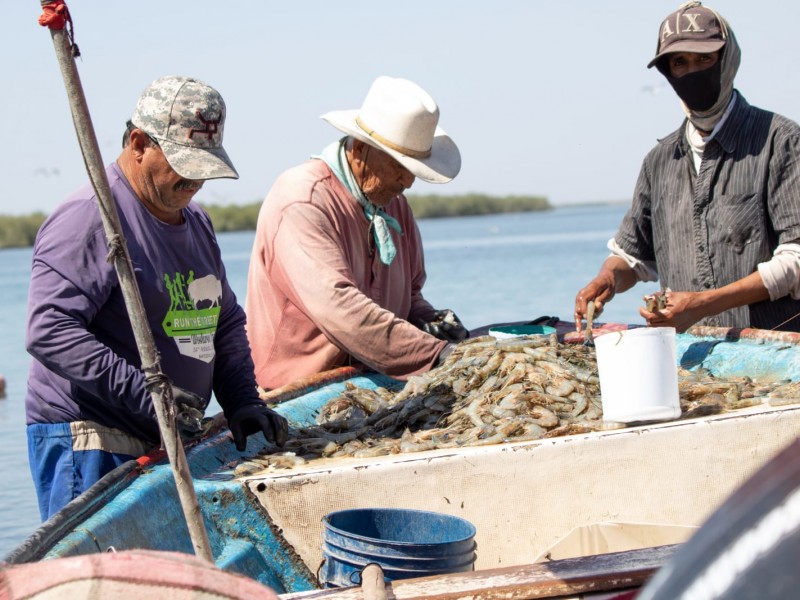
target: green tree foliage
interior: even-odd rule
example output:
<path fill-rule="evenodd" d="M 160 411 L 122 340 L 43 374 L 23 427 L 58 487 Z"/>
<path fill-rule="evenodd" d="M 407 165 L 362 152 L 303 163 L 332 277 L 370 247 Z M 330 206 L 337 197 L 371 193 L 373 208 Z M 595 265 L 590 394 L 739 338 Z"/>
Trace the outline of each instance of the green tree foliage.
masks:
<path fill-rule="evenodd" d="M 515 196 L 499 197 L 482 194 L 471 194 L 447 196 L 433 194 L 429 195 L 411 195 L 407 197 L 416 218 L 420 219 L 518 212 L 526 212 L 547 210 L 553 208 L 545 197 L 535 196 Z M 210 216 L 217 232 L 249 230 L 255 230 L 260 203 L 232 206 L 203 205 Z"/>
<path fill-rule="evenodd" d="M 27 247 L 32 246 L 36 235 L 45 217 L 44 213 L 38 212 L 30 215 L 16 217 L 14 216 L 0 216 L 0 248 L 4 248 Z"/>
<path fill-rule="evenodd" d="M 257 221 L 258 213 L 261 206 L 261 202 L 243 205 L 230 205 L 226 206 L 210 205 L 203 205 L 203 207 L 208 213 L 217 232 L 255 230 Z"/>
<path fill-rule="evenodd" d="M 552 208 L 548 201 L 545 197 L 531 196 L 515 196 L 499 197 L 482 194 L 473 194 L 446 196 L 431 194 L 433 195 L 409 195 L 408 200 L 414 212 L 415 217 L 419 219 L 517 212 L 526 212 L 546 210 Z"/>
<path fill-rule="evenodd" d="M 535 196 L 516 196 L 498 197 L 481 194 L 472 194 L 448 196 L 431 194 L 433 195 L 409 195 L 408 199 L 417 219 L 490 214 L 499 213 L 540 211 L 552 208 L 546 198 Z M 261 202 L 242 205 L 202 205 L 210 216 L 217 232 L 244 231 L 255 229 Z M 0 248 L 23 247 L 32 246 L 37 232 L 46 216 L 42 213 L 38 212 L 27 216 L 0 216 Z"/>

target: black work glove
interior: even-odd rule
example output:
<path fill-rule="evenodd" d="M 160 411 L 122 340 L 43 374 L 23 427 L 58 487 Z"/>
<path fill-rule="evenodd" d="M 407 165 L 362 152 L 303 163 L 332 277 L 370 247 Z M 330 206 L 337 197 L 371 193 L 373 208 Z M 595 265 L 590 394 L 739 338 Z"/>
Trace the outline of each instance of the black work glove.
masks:
<path fill-rule="evenodd" d="M 172 394 L 176 409 L 176 424 L 178 431 L 182 438 L 187 439 L 195 439 L 205 433 L 204 412 L 208 405 L 210 400 L 205 400 L 197 394 L 174 385 L 172 385 Z"/>
<path fill-rule="evenodd" d="M 288 436 L 288 424 L 285 418 L 261 403 L 245 405 L 239 408 L 234 412 L 229 420 L 229 427 L 238 451 L 244 451 L 246 447 L 246 437 L 258 432 L 262 432 L 266 440 L 282 447 L 285 443 Z"/>
<path fill-rule="evenodd" d="M 468 331 L 463 325 L 460 320 L 451 309 L 444 309 L 435 311 L 433 321 L 427 322 L 415 323 L 419 328 L 433 336 L 452 343 L 457 343 L 468 337 Z"/>

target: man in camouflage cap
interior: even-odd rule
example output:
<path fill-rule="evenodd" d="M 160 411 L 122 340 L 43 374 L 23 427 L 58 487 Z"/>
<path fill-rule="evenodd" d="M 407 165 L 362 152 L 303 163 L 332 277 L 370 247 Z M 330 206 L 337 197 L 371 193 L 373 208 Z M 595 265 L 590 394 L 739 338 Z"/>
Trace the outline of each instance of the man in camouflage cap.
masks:
<path fill-rule="evenodd" d="M 238 449 L 245 450 L 247 437 L 261 431 L 267 440 L 282 444 L 287 436 L 287 422 L 259 400 L 242 309 L 228 283 L 209 215 L 191 201 L 206 179 L 239 177 L 222 145 L 226 105 L 216 89 L 189 77 L 164 77 L 153 82 L 141 95 L 124 134 L 122 154 L 106 171 L 163 371 L 171 379 L 181 435 L 189 441 L 202 436 L 209 420 L 202 418 L 213 391 L 226 416 Z M 86 185 L 61 204 L 43 224 L 35 242 L 30 287 L 26 347 L 34 358 L 29 376 L 26 403 L 29 461 L 44 521 L 112 469 L 155 448 L 159 441 L 158 425 L 115 269 L 107 262 L 108 248 L 92 186 Z"/>
<path fill-rule="evenodd" d="M 238 178 L 238 174 L 222 145 L 226 108 L 223 99 L 215 89 L 198 80 L 185 77 L 163 77 L 154 82 L 141 94 L 130 122 L 156 140 L 169 164 L 181 177 L 194 180 L 203 180 L 219 178 Z"/>

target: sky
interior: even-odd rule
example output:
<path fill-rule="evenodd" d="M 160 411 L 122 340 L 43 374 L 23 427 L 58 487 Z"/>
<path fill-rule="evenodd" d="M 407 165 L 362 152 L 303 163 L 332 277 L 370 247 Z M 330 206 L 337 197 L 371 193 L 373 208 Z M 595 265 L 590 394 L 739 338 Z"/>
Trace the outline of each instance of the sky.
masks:
<path fill-rule="evenodd" d="M 410 79 L 426 89 L 441 108 L 440 126 L 455 140 L 462 154 L 462 172 L 450 184 L 438 185 L 416 181 L 411 194 L 545 195 L 552 204 L 629 201 L 644 154 L 661 138 L 677 128 L 684 117 L 675 94 L 656 70 L 645 68 L 655 51 L 660 22 L 679 5 L 673 0 L 491 0 L 316 1 L 296 0 L 278 2 L 139 0 L 133 3 L 105 0 L 68 0 L 80 53 L 77 66 L 104 163 L 117 159 L 123 129 L 143 88 L 163 75 L 187 75 L 203 80 L 221 91 L 228 108 L 224 145 L 241 178 L 208 182 L 195 198 L 202 203 L 224 205 L 260 202 L 279 173 L 301 162 L 340 136 L 339 132 L 318 117 L 331 110 L 359 108 L 373 80 L 382 74 Z M 16 0 L 4 2 L 4 30 L 0 40 L 4 89 L 0 97 L 2 128 L 0 151 L 0 214 L 49 213 L 87 178 L 49 31 L 36 23 L 41 10 L 39 0 Z M 709 4 L 727 18 L 742 48 L 742 63 L 735 84 L 750 103 L 800 121 L 800 37 L 796 33 L 800 3 L 783 0 L 717 0 Z"/>

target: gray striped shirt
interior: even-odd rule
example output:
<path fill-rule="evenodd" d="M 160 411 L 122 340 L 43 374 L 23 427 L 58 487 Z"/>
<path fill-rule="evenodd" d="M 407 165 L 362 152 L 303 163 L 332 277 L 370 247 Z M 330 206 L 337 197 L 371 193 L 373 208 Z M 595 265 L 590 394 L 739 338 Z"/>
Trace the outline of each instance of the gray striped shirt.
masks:
<path fill-rule="evenodd" d="M 699 171 L 695 174 L 691 151 L 685 137 L 685 124 L 657 144 L 645 158 L 636 186 L 632 205 L 614 238 L 624 252 L 642 261 L 655 261 L 662 286 L 677 291 L 702 291 L 727 285 L 756 271 L 758 264 L 771 260 L 774 249 L 781 243 L 800 242 L 800 126 L 785 117 L 750 106 L 740 94 L 726 123 L 706 145 Z M 751 327 L 800 331 L 800 301 L 787 297 L 736 308 L 703 320 L 699 324 L 726 327 Z"/>

